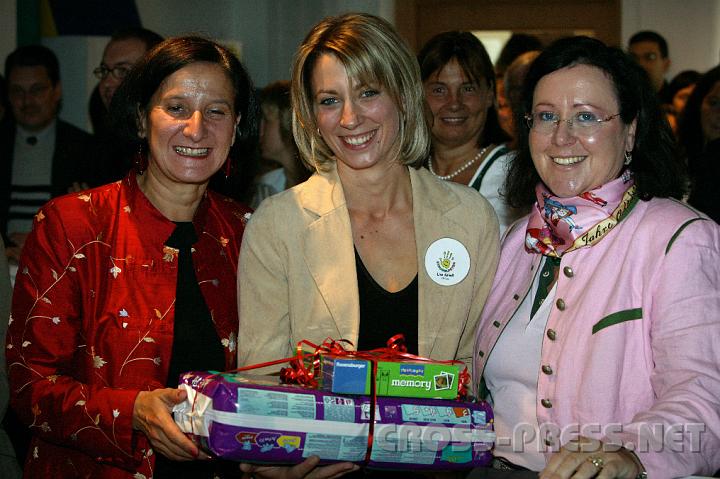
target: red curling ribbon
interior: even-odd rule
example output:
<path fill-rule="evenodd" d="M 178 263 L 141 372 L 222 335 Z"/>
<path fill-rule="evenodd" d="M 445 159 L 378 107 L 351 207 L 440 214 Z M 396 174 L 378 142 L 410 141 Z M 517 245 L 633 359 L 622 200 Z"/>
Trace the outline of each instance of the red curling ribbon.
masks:
<path fill-rule="evenodd" d="M 400 333 L 389 338 L 385 347 L 364 351 L 347 350 L 345 346 L 353 347 L 353 343 L 345 339 L 335 340 L 329 337 L 324 340 L 322 344 L 317 345 L 307 340 L 302 340 L 297 343 L 295 356 L 239 368 L 233 371 L 242 371 L 260 368 L 278 364 L 288 363 L 290 367 L 282 368 L 280 374 L 282 382 L 288 384 L 298 384 L 314 388 L 318 387 L 318 376 L 320 372 L 320 356 L 325 355 L 331 355 L 351 359 L 360 359 L 367 360 L 374 364 L 378 361 L 429 362 L 440 364 L 446 364 L 463 365 L 458 378 L 458 392 L 457 399 L 464 399 L 467 395 L 470 382 L 470 374 L 462 362 L 455 360 L 447 360 L 439 361 L 408 353 L 406 348 L 404 335 Z M 312 352 L 303 352 L 303 346 L 309 347 Z"/>
<path fill-rule="evenodd" d="M 404 334 L 400 333 L 395 335 L 388 339 L 386 343 L 388 348 L 397 351 L 401 353 L 407 353 L 407 348 L 405 344 L 405 339 Z"/>
<path fill-rule="evenodd" d="M 371 381 L 371 394 L 368 435 L 366 454 L 364 460 L 366 464 L 370 462 L 372 449 L 374 439 L 375 416 L 377 400 L 376 384 L 377 370 L 377 361 L 372 361 L 371 364 L 372 365 L 370 381 Z M 404 335 L 402 339 L 404 343 Z"/>

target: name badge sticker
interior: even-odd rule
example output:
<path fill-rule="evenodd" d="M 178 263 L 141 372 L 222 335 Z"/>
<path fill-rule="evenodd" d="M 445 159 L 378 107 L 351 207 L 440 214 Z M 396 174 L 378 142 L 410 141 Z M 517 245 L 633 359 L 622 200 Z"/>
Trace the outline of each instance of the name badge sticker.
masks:
<path fill-rule="evenodd" d="M 451 238 L 441 238 L 432 243 L 427 249 L 425 257 L 425 266 L 428 276 L 436 283 L 445 286 L 450 286 L 455 285 L 462 281 L 468 274 L 470 267 L 470 256 L 467 250 L 463 244 L 456 240 Z"/>

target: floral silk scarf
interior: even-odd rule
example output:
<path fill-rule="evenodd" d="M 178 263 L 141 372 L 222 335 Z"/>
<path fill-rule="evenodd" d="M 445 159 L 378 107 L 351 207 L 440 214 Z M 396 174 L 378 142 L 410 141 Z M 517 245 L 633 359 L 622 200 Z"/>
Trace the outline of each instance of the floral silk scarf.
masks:
<path fill-rule="evenodd" d="M 528 252 L 559 258 L 566 253 L 580 248 L 594 245 L 616 226 L 633 208 L 638 200 L 632 173 L 627 169 L 620 177 L 600 187 L 571 198 L 560 198 L 552 195 L 542 182 L 536 186 L 537 201 L 531 211 L 526 234 L 525 247 Z"/>

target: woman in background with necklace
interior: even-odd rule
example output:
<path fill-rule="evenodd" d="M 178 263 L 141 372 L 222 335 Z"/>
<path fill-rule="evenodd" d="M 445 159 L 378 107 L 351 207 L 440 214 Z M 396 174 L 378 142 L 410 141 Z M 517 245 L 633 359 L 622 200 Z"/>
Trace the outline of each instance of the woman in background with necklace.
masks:
<path fill-rule="evenodd" d="M 501 234 L 515 220 L 527 212 L 512 208 L 507 205 L 500 193 L 500 188 L 505 181 L 509 151 L 504 143 L 509 140 L 499 125 L 495 103 L 494 70 L 488 54 L 478 39 L 469 32 L 452 31 L 439 34 L 427 42 L 418 55 L 426 98 L 429 108 L 429 121 L 432 134 L 432 153 L 428 158 L 426 166 L 438 178 L 471 186 L 488 199 L 498 216 Z"/>

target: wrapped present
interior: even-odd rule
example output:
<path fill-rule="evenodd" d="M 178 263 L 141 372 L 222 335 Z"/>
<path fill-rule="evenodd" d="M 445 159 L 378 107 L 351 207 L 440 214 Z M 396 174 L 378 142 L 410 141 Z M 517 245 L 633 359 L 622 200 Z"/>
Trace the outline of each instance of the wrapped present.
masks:
<path fill-rule="evenodd" d="M 293 464 L 301 462 L 311 455 L 319 456 L 323 464 L 348 461 L 374 468 L 406 470 L 414 469 L 437 470 L 464 469 L 488 464 L 491 459 L 490 449 L 494 440 L 491 409 L 488 404 L 432 399 L 340 395 L 330 392 L 293 385 L 280 385 L 275 377 L 194 372 L 182 374 L 180 386 L 188 392 L 188 399 L 175 407 L 174 416 L 178 426 L 206 451 L 216 456 L 237 461 L 274 464 Z"/>
<path fill-rule="evenodd" d="M 407 353 L 402 334 L 390 337 L 386 347 L 365 351 L 357 351 L 346 349 L 345 345 L 353 346 L 349 341 L 327 338 L 320 346 L 305 340 L 298 343 L 295 357 L 244 367 L 239 370 L 246 370 L 287 362 L 289 366 L 282 369 L 280 375 L 283 382 L 289 384 L 300 384 L 340 394 L 354 394 L 378 396 L 410 397 L 444 399 L 461 399 L 465 397 L 469 388 L 470 377 L 466 367 L 461 361 L 453 360 L 439 361 Z"/>
<path fill-rule="evenodd" d="M 459 365 L 455 364 L 428 362 L 419 362 L 402 359 L 398 361 L 379 360 L 375 361 L 376 371 L 375 375 L 377 396 L 411 397 L 443 399 L 455 399 L 458 395 L 458 386 L 461 369 Z M 319 389 L 341 394 L 371 395 L 372 360 L 329 354 L 320 354 L 320 372 L 318 384 Z"/>

